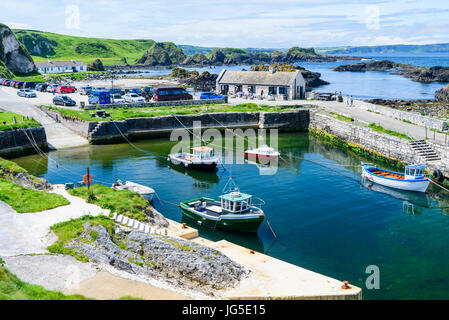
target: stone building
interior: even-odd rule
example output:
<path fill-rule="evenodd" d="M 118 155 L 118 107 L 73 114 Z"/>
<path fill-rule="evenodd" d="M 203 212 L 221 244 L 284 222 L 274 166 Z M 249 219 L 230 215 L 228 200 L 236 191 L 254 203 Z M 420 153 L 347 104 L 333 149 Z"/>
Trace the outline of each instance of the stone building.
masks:
<path fill-rule="evenodd" d="M 53 61 L 49 60 L 46 62 L 36 62 L 35 64 L 38 70 L 38 72 L 42 74 L 47 73 L 57 73 L 78 72 L 87 72 L 87 65 L 80 61 L 73 61 L 75 60 L 67 61 Z"/>
<path fill-rule="evenodd" d="M 216 87 L 218 92 L 224 94 L 237 94 L 261 96 L 266 97 L 270 95 L 276 98 L 281 98 L 290 100 L 301 99 L 305 98 L 306 87 L 304 78 L 299 70 L 291 72 L 283 72 L 272 69 L 269 71 L 231 71 L 224 69 L 219 75 L 216 81 Z"/>

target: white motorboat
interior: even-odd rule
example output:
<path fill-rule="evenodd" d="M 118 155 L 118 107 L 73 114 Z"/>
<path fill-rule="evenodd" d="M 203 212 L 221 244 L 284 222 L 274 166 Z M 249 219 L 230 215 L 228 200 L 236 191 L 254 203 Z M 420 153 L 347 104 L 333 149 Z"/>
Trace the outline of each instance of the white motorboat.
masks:
<path fill-rule="evenodd" d="M 138 193 L 143 196 L 143 197 L 149 201 L 152 201 L 155 193 L 155 190 L 149 187 L 132 182 L 128 181 L 127 181 L 123 184 L 119 179 L 115 184 L 113 184 L 112 188 L 118 190 L 127 190 Z"/>
<path fill-rule="evenodd" d="M 216 169 L 219 159 L 219 158 L 214 155 L 214 151 L 211 147 L 201 146 L 192 148 L 193 153 L 184 153 L 170 154 L 167 159 L 173 164 L 183 166 L 187 168 L 201 170 L 212 170 Z"/>
<path fill-rule="evenodd" d="M 245 151 L 245 156 L 249 159 L 258 160 L 256 159 L 262 160 L 267 159 L 265 160 L 271 159 L 275 159 L 279 157 L 280 153 L 276 150 L 266 145 L 263 145 L 258 148 L 253 149 L 249 149 Z"/>

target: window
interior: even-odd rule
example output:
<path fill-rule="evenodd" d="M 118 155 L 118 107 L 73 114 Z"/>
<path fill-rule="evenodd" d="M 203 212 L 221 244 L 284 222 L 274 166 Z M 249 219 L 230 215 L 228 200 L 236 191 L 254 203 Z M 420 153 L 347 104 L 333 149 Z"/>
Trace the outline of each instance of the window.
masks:
<path fill-rule="evenodd" d="M 277 94 L 277 88 L 275 87 L 269 87 L 268 92 L 268 93 L 273 95 Z"/>
<path fill-rule="evenodd" d="M 284 87 L 279 87 L 279 94 L 286 94 L 287 92 L 286 93 L 286 88 Z"/>

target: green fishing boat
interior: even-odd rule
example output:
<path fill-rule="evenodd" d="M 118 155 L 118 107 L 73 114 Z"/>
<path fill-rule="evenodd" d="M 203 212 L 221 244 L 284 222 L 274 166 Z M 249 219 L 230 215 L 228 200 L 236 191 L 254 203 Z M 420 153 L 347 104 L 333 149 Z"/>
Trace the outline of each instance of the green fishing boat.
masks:
<path fill-rule="evenodd" d="M 264 204 L 263 200 L 256 198 L 249 194 L 241 193 L 238 188 L 220 196 L 220 200 L 215 200 L 210 198 L 202 197 L 197 198 L 187 201 L 181 202 L 180 206 L 185 216 L 192 219 L 201 225 L 209 226 L 213 228 L 218 228 L 237 231 L 248 231 L 253 232 L 257 230 L 263 221 L 265 216 L 263 210 L 259 207 Z"/>

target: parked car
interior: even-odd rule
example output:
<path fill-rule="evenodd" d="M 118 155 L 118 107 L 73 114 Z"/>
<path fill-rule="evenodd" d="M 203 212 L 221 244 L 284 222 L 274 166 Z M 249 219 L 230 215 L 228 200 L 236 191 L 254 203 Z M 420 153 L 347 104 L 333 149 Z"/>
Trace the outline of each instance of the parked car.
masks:
<path fill-rule="evenodd" d="M 112 103 L 124 103 L 126 102 L 122 95 L 116 93 L 111 95 Z"/>
<path fill-rule="evenodd" d="M 225 97 L 214 92 L 203 92 L 200 97 L 200 100 L 207 99 L 222 99 Z"/>
<path fill-rule="evenodd" d="M 23 86 L 24 89 L 34 89 L 37 83 L 38 82 L 25 82 L 25 84 Z"/>
<path fill-rule="evenodd" d="M 52 92 L 56 92 L 56 89 L 60 86 L 58 85 L 50 85 L 48 86 L 46 91 L 52 93 Z"/>
<path fill-rule="evenodd" d="M 134 103 L 145 102 L 144 98 L 135 93 L 127 93 L 129 94 L 125 94 L 123 97 L 125 101 L 125 102 Z"/>
<path fill-rule="evenodd" d="M 13 81 L 11 79 L 7 79 L 3 81 L 2 85 L 5 86 L 10 86 L 10 83 Z"/>
<path fill-rule="evenodd" d="M 123 90 L 122 90 L 118 88 L 115 88 L 108 90 L 111 94 L 112 95 L 117 94 L 122 95 L 124 94 Z"/>
<path fill-rule="evenodd" d="M 186 89 L 177 87 L 164 87 L 160 88 L 156 88 L 154 89 L 153 98 L 155 101 L 169 101 L 188 100 L 192 100 L 193 96 L 187 93 Z"/>
<path fill-rule="evenodd" d="M 26 82 L 22 81 L 18 82 L 16 85 L 17 89 L 25 89 L 25 86 Z"/>
<path fill-rule="evenodd" d="M 29 89 L 20 89 L 17 91 L 17 95 L 22 97 L 29 98 L 33 98 L 37 97 L 36 93 L 33 90 Z"/>
<path fill-rule="evenodd" d="M 79 91 L 81 95 L 89 95 L 93 89 L 93 87 L 89 86 L 84 86 L 80 88 Z"/>
<path fill-rule="evenodd" d="M 88 99 L 89 104 L 110 104 L 111 102 L 111 94 L 107 91 L 92 91 L 91 94 Z"/>
<path fill-rule="evenodd" d="M 16 84 L 20 81 L 12 80 L 11 84 L 10 82 L 10 87 L 16 87 Z"/>
<path fill-rule="evenodd" d="M 67 96 L 57 96 L 53 98 L 53 104 L 57 105 L 70 106 L 76 106 L 76 101 L 75 101 Z"/>
<path fill-rule="evenodd" d="M 142 93 L 141 89 L 135 88 L 131 88 L 133 89 L 129 89 L 127 93 L 134 93 L 140 96 Z"/>
<path fill-rule="evenodd" d="M 35 90 L 42 92 L 45 92 L 47 89 L 49 85 L 45 83 L 39 83 L 41 84 L 37 84 L 35 88 Z"/>
<path fill-rule="evenodd" d="M 56 90 L 57 93 L 74 93 L 76 90 L 76 88 L 69 86 L 59 86 Z"/>
<path fill-rule="evenodd" d="M 109 92 L 109 90 L 107 88 L 103 87 L 95 87 L 91 90 L 93 91 L 102 92 Z"/>

